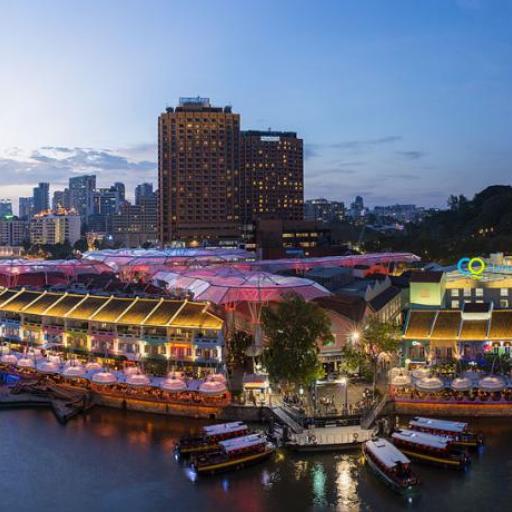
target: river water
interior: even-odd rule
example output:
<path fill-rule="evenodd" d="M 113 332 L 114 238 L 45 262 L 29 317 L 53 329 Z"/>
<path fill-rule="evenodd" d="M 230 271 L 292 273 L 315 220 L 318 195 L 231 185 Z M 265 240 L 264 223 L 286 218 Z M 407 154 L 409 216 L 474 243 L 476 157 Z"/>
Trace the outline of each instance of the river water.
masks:
<path fill-rule="evenodd" d="M 192 481 L 186 470 L 171 457 L 171 447 L 180 435 L 199 428 L 201 424 L 194 421 L 98 408 L 87 415 L 76 418 L 64 426 L 58 424 L 51 412 L 44 410 L 0 410 L 0 511 L 79 512 L 107 511 L 112 512 L 247 511 L 252 512 L 275 511 L 320 511 L 324 510 L 371 511 L 403 510 L 436 512 L 459 511 L 511 510 L 512 503 L 512 420 L 482 420 L 472 423 L 486 434 L 487 444 L 482 454 L 474 456 L 471 469 L 466 474 L 416 465 L 416 470 L 423 482 L 421 495 L 411 505 L 384 487 L 362 463 L 359 454 L 331 455 L 298 455 L 287 452 L 279 453 L 275 460 L 231 474 Z"/>

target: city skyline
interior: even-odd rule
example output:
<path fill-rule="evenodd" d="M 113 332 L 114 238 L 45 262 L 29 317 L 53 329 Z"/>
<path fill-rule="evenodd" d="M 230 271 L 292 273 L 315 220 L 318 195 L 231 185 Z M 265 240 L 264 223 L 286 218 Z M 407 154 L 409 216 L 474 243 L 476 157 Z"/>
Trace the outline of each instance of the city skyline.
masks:
<path fill-rule="evenodd" d="M 0 101 L 0 172 L 10 174 L 2 196 L 14 199 L 27 195 L 38 182 L 49 181 L 55 191 L 72 175 L 97 173 L 99 187 L 122 180 L 131 192 L 137 183 L 157 181 L 157 119 L 167 105 L 175 105 L 179 97 L 198 94 L 210 97 L 214 104 L 230 104 L 242 117 L 241 129 L 293 130 L 305 141 L 305 198 L 321 197 L 348 202 L 356 195 L 363 195 L 369 205 L 413 202 L 421 206 L 444 206 L 450 193 L 471 195 L 488 185 L 508 182 L 510 103 L 506 101 L 512 78 L 509 57 L 512 37 L 508 29 L 512 6 L 505 1 L 452 0 L 412 6 L 403 0 L 384 6 L 378 2 L 324 2 L 320 8 L 304 4 L 294 16 L 291 2 L 248 9 L 229 1 L 219 5 L 152 2 L 147 6 L 134 1 L 121 10 L 121 4 L 70 6 L 58 1 L 46 6 L 36 3 L 2 3 L 2 19 L 11 28 L 0 35 L 4 79 Z M 23 45 L 14 45 L 9 33 L 24 33 Z"/>

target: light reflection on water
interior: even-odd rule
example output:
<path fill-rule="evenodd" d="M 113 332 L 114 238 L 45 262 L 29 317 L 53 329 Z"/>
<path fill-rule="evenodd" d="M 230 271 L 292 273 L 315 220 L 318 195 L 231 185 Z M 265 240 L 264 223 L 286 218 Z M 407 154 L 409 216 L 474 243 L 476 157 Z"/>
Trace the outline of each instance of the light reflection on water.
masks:
<path fill-rule="evenodd" d="M 421 496 L 413 504 L 408 504 L 384 486 L 363 464 L 359 453 L 335 455 L 331 454 L 298 454 L 280 450 L 274 459 L 264 464 L 211 478 L 199 477 L 172 456 L 172 447 L 178 438 L 191 430 L 200 430 L 201 423 L 177 419 L 98 409 L 85 417 L 80 417 L 63 427 L 56 422 L 51 413 L 43 411 L 0 411 L 0 458 L 10 463 L 0 465 L 0 510 L 55 512 L 67 511 L 66 503 L 73 501 L 73 512 L 124 510 L 122 512 L 197 511 L 208 510 L 254 512 L 289 510 L 294 512 L 331 510 L 348 511 L 414 511 L 451 510 L 458 512 L 488 508 L 489 503 L 495 508 L 509 509 L 509 490 L 512 486 L 512 420 L 490 420 L 478 422 L 477 430 L 483 429 L 488 437 L 485 453 L 473 455 L 473 465 L 467 474 L 419 466 L 414 467 L 423 482 Z"/>

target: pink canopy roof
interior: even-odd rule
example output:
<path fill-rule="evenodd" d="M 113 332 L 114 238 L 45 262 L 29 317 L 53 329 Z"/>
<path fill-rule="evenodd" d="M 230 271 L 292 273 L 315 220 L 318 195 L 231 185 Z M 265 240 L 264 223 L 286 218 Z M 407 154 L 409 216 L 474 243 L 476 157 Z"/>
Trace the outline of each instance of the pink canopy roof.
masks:
<path fill-rule="evenodd" d="M 202 281 L 208 285 L 198 288 L 198 293 L 194 296 L 195 300 L 212 302 L 216 304 L 224 304 L 244 302 L 261 303 L 281 300 L 284 295 L 292 292 L 300 295 L 306 300 L 311 300 L 318 297 L 330 295 L 328 290 L 311 280 L 302 278 L 276 275 L 267 272 L 255 271 L 246 272 L 232 267 L 210 267 L 199 269 L 190 270 L 180 274 L 185 277 L 191 277 Z"/>

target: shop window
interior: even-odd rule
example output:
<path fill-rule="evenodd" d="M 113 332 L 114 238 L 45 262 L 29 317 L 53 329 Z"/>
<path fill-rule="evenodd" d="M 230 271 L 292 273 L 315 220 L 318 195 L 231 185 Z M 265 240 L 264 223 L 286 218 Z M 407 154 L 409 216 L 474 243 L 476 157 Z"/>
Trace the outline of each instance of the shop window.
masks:
<path fill-rule="evenodd" d="M 500 296 L 503 297 L 508 297 L 508 288 L 501 288 L 500 291 Z"/>
<path fill-rule="evenodd" d="M 451 292 L 451 296 L 454 297 L 458 297 L 459 295 L 459 289 L 452 289 Z"/>
<path fill-rule="evenodd" d="M 483 297 L 484 293 L 484 292 L 483 288 L 477 288 L 476 287 L 475 292 L 476 297 Z"/>

